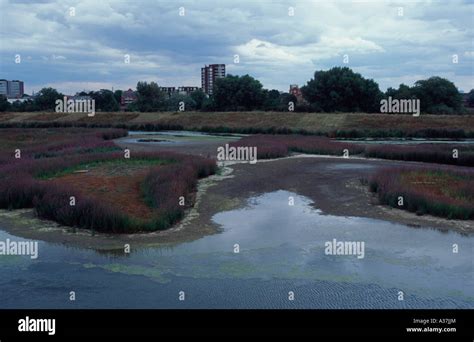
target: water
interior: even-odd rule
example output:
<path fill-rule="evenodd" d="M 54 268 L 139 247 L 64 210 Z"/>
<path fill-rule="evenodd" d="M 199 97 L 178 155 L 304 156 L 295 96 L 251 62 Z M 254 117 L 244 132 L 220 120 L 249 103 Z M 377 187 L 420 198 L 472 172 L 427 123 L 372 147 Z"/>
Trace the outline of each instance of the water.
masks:
<path fill-rule="evenodd" d="M 39 258 L 33 261 L 28 257 L 0 256 L 0 308 L 474 308 L 474 296 L 472 257 L 472 238 L 452 232 L 443 233 L 432 229 L 414 229 L 406 226 L 373 219 L 325 215 L 312 207 L 310 199 L 285 191 L 277 191 L 249 199 L 246 208 L 218 213 L 212 219 L 223 227 L 223 232 L 172 247 L 133 249 L 130 255 L 110 254 L 43 242 L 39 242 Z M 342 241 L 364 241 L 366 254 L 362 260 L 352 255 L 326 255 L 324 243 L 335 239 Z M 0 230 L 0 240 L 16 238 Z M 68 301 L 70 291 L 76 291 L 76 302 Z M 459 253 L 454 254 L 451 247 L 454 243 L 459 245 Z M 179 291 L 184 291 L 185 301 L 178 301 Z M 399 291 L 404 291 L 404 301 L 398 301 Z M 292 302 L 288 299 L 289 290 L 296 295 Z M 294 206 L 288 206 L 289 195 L 294 198 Z M 240 253 L 234 253 L 235 244 L 239 245 Z"/>
<path fill-rule="evenodd" d="M 197 131 L 174 131 L 168 130 L 170 131 L 129 131 L 128 134 L 129 136 L 140 135 L 161 135 L 179 137 L 203 137 L 216 136 L 214 137 L 230 136 L 241 137 L 246 135 L 238 134 L 233 134 L 229 133 L 223 134 L 213 133 L 209 133 Z"/>
<path fill-rule="evenodd" d="M 119 140 L 125 143 L 154 144 L 161 145 L 174 145 L 172 146 L 191 144 L 207 144 L 211 142 L 225 142 L 239 139 L 244 135 L 236 134 L 212 134 L 203 132 L 191 131 L 159 131 L 155 132 L 145 131 L 129 131 L 128 136 Z M 144 139 L 151 139 L 151 141 L 141 141 Z"/>

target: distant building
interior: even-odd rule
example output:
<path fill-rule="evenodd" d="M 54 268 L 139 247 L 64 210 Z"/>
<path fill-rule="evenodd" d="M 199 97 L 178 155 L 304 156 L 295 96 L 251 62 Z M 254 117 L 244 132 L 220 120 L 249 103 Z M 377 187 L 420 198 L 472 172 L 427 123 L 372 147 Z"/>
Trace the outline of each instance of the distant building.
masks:
<path fill-rule="evenodd" d="M 22 97 L 24 94 L 24 82 L 22 81 L 17 80 L 13 80 L 8 82 L 8 86 L 9 96 L 11 98 L 22 98 Z"/>
<path fill-rule="evenodd" d="M 8 97 L 8 81 L 4 79 L 0 79 L 0 95 L 2 95 L 6 97 Z"/>
<path fill-rule="evenodd" d="M 191 93 L 200 89 L 199 87 L 189 86 L 182 86 L 178 88 L 178 93 L 182 95 L 190 95 Z"/>
<path fill-rule="evenodd" d="M 12 104 L 16 102 L 20 102 L 21 103 L 33 100 L 33 97 L 29 95 L 25 94 L 20 98 L 7 98 L 7 101 Z"/>
<path fill-rule="evenodd" d="M 0 95 L 4 95 L 8 98 L 14 98 L 19 99 L 23 97 L 24 93 L 24 83 L 23 81 L 15 80 L 9 81 L 4 79 L 0 79 Z"/>
<path fill-rule="evenodd" d="M 136 94 L 132 89 L 128 89 L 128 90 L 122 92 L 120 105 L 123 107 L 127 107 L 128 105 L 133 103 L 137 101 L 137 99 L 138 99 Z"/>
<path fill-rule="evenodd" d="M 177 91 L 176 87 L 159 87 L 160 90 L 169 98 L 175 94 L 177 93 Z"/>
<path fill-rule="evenodd" d="M 289 89 L 289 93 L 295 96 L 297 100 L 298 103 L 304 102 L 303 96 L 301 90 L 298 85 L 294 84 L 291 84 Z"/>
<path fill-rule="evenodd" d="M 169 98 L 176 94 L 185 95 L 189 95 L 193 92 L 200 89 L 199 87 L 191 86 L 181 86 L 177 88 L 175 87 L 159 87 L 162 92 Z"/>
<path fill-rule="evenodd" d="M 211 64 L 202 68 L 201 69 L 201 81 L 202 89 L 205 93 L 210 95 L 213 93 L 213 89 L 215 82 L 217 78 L 222 78 L 226 76 L 225 64 Z"/>
<path fill-rule="evenodd" d="M 92 100 L 92 97 L 88 95 L 81 95 L 78 94 L 74 95 L 65 95 L 67 101 L 71 100 L 78 101 L 83 101 Z"/>

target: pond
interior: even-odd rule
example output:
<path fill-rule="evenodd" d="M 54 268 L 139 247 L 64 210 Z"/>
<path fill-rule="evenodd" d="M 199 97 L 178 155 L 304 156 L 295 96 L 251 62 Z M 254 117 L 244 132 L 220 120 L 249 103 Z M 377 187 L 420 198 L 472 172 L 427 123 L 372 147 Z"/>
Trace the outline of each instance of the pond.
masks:
<path fill-rule="evenodd" d="M 0 308 L 474 308 L 474 296 L 472 257 L 473 237 L 451 232 L 416 228 L 374 219 L 326 215 L 313 207 L 309 199 L 298 194 L 280 190 L 249 198 L 245 207 L 216 214 L 212 220 L 222 227 L 222 232 L 193 241 L 172 246 L 136 249 L 134 245 L 130 254 L 101 252 L 39 241 L 38 259 L 32 259 L 26 256 L 0 256 Z M 341 242 L 364 242 L 364 256 L 327 254 L 327 243 L 335 240 Z M 0 230 L 0 241 L 19 238 Z M 70 290 L 75 292 L 76 301 L 69 301 Z M 457 253 L 453 253 L 453 244 L 457 245 Z"/>
<path fill-rule="evenodd" d="M 217 143 L 230 141 L 239 139 L 244 135 L 236 134 L 228 134 L 208 133 L 196 131 L 158 131 L 154 132 L 150 131 L 129 131 L 128 136 L 119 140 L 125 143 L 154 144 L 163 145 L 174 145 L 172 146 L 187 144 L 205 144 L 215 142 Z"/>

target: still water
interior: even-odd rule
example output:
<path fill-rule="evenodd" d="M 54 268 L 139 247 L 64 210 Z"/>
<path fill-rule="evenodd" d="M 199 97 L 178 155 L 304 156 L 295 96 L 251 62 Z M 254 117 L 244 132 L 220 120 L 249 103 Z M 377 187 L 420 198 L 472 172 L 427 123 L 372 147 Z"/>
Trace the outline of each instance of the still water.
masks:
<path fill-rule="evenodd" d="M 137 144 L 144 144 L 171 145 L 173 146 L 191 144 L 195 145 L 198 144 L 207 144 L 211 142 L 215 142 L 217 143 L 238 140 L 244 136 L 239 134 L 213 134 L 196 131 L 158 131 L 154 132 L 150 131 L 129 131 L 128 136 L 118 140 L 124 143 Z"/>
<path fill-rule="evenodd" d="M 171 247 L 134 249 L 130 255 L 113 254 L 43 242 L 39 242 L 39 257 L 35 261 L 26 256 L 0 256 L 0 308 L 474 308 L 473 264 L 472 255 L 473 237 L 451 232 L 445 233 L 432 229 L 417 229 L 384 221 L 364 218 L 325 215 L 313 207 L 310 199 L 285 191 L 277 191 L 250 198 L 246 207 L 216 214 L 212 219 L 223 228 L 221 233 Z M 352 255 L 325 255 L 325 242 L 334 240 L 364 242 L 365 250 L 364 259 Z M 0 241 L 17 238 L 0 230 Z M 75 292 L 76 301 L 69 301 L 70 290 Z M 289 196 L 294 197 L 294 206 L 288 205 Z M 453 253 L 453 244 L 458 244 L 458 253 Z M 179 300 L 180 291 L 184 291 L 184 301 Z M 294 300 L 289 300 L 289 291 L 294 292 Z M 235 244 L 239 244 L 239 253 L 235 253 Z"/>

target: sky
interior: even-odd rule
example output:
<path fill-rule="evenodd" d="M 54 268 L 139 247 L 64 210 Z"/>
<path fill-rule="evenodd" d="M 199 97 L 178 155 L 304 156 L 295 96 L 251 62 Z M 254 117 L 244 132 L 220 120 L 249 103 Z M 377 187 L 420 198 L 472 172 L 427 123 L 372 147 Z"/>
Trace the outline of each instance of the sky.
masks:
<path fill-rule="evenodd" d="M 24 80 L 26 94 L 49 85 L 66 94 L 86 90 L 135 88 L 138 81 L 155 81 L 161 86 L 200 86 L 200 70 L 205 64 L 225 63 L 228 73 L 236 75 L 248 74 L 258 79 L 265 88 L 288 91 L 289 84 L 305 85 L 317 70 L 326 70 L 336 66 L 346 66 L 368 78 L 374 79 L 383 91 L 403 83 L 411 86 L 415 81 L 433 76 L 449 78 L 461 91 L 467 92 L 474 87 L 474 1 L 322 1 L 294 0 L 290 1 L 260 0 L 181 0 L 177 1 L 139 0 L 106 1 L 102 0 L 10 1 L 0 0 L 0 78 Z"/>

